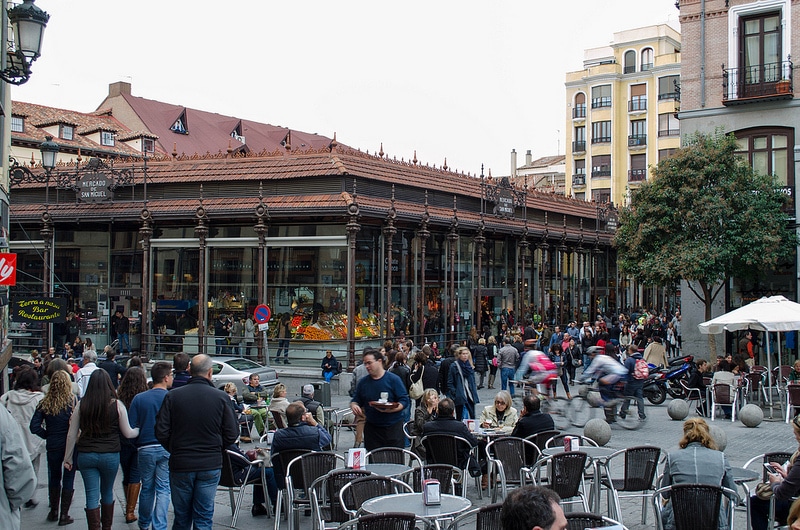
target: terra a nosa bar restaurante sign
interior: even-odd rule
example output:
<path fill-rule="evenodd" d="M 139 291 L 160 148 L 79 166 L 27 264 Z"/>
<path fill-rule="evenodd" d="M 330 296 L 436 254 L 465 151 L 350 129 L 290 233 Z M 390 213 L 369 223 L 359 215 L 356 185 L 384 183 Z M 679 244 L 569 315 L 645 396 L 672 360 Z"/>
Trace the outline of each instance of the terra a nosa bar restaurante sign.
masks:
<path fill-rule="evenodd" d="M 12 301 L 11 308 L 11 320 L 17 322 L 47 322 L 64 321 L 66 315 L 67 299 L 60 297 L 17 297 Z"/>

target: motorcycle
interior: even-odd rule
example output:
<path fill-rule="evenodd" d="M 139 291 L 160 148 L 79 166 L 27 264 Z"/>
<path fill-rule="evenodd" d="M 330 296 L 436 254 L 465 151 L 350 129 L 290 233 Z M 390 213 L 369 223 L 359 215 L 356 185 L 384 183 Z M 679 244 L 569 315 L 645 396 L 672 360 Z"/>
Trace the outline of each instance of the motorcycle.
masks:
<path fill-rule="evenodd" d="M 660 405 L 665 401 L 667 394 L 674 398 L 683 398 L 686 392 L 680 383 L 680 379 L 688 379 L 693 362 L 693 356 L 689 355 L 668 360 L 668 368 L 660 368 L 653 365 L 649 365 L 650 373 L 643 386 L 643 396 L 654 405 Z"/>

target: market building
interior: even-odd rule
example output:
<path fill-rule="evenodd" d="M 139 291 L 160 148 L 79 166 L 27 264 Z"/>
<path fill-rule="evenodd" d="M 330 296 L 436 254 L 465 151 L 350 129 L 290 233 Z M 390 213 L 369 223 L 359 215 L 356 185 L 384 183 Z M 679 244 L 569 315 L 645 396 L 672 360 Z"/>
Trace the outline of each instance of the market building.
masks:
<path fill-rule="evenodd" d="M 236 320 L 249 318 L 258 304 L 267 304 L 272 311 L 267 349 L 275 355 L 274 334 L 281 315 L 290 315 L 293 357 L 317 361 L 327 348 L 352 361 L 355 350 L 401 333 L 419 343 L 462 338 L 472 326 L 495 325 L 503 311 L 520 314 L 544 308 L 552 320 L 595 318 L 597 310 L 611 312 L 617 308 L 617 274 L 610 242 L 615 219 L 598 220 L 594 203 L 528 190 L 504 178 L 465 174 L 404 159 L 358 151 L 329 138 L 218 115 L 214 124 L 200 118 L 212 114 L 131 96 L 129 84 L 115 84 L 93 118 L 115 121 L 101 124 L 68 123 L 63 110 L 49 108 L 51 116 L 24 116 L 25 103 L 13 106 L 14 115 L 23 120 L 22 131 L 12 134 L 12 153 L 21 163 L 15 181 L 12 169 L 10 247 L 17 254 L 21 276 L 11 294 L 12 301 L 34 297 L 63 299 L 67 311 L 76 313 L 78 331 L 101 347 L 111 339 L 111 317 L 118 309 L 130 319 L 133 346 L 161 358 L 177 351 L 217 353 L 214 324 L 222 316 Z M 11 329 L 18 350 L 40 347 L 64 331 L 56 325 L 27 325 Z M 60 163 L 45 171 L 39 151 L 49 135 L 58 146 Z M 69 124 L 85 142 L 96 137 L 99 145 L 78 147 L 59 133 Z M 114 144 L 115 153 L 102 153 L 103 139 Z M 189 142 L 196 136 L 208 143 L 200 147 Z M 256 341 L 261 359 L 265 359 L 262 341 Z M 242 354 L 226 343 L 222 351 Z"/>

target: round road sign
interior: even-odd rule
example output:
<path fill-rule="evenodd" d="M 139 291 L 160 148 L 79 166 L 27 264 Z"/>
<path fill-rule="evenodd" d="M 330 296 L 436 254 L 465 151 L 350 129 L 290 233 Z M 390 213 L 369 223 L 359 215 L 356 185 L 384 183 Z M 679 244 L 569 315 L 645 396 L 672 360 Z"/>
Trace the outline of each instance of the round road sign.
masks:
<path fill-rule="evenodd" d="M 269 307 L 264 304 L 260 304 L 255 308 L 254 313 L 254 318 L 257 323 L 262 324 L 267 323 L 270 319 L 271 315 L 271 311 Z"/>

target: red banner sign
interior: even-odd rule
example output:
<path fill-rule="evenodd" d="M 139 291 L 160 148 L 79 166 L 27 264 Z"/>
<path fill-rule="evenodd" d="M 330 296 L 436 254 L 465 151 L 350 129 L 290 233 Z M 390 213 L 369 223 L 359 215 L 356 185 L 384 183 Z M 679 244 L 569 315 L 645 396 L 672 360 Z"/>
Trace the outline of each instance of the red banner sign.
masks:
<path fill-rule="evenodd" d="M 0 253 L 0 285 L 5 286 L 12 286 L 16 285 L 17 259 L 17 255 L 10 253 Z"/>

